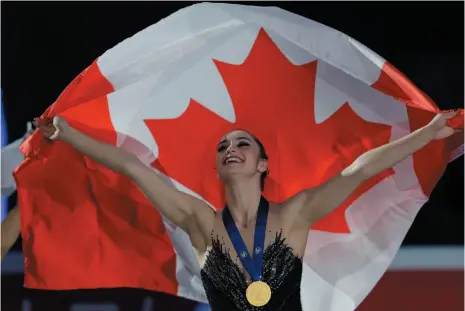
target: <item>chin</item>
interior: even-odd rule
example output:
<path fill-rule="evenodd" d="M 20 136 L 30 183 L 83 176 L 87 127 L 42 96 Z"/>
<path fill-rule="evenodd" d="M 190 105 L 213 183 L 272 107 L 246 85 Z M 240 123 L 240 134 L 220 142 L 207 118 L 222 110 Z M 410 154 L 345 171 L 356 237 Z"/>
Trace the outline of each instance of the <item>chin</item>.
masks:
<path fill-rule="evenodd" d="M 235 178 L 242 175 L 242 176 L 246 176 L 249 175 L 245 171 L 243 167 L 236 167 L 233 166 L 229 167 L 222 167 L 221 174 L 224 178 L 226 181 L 226 179 Z"/>
<path fill-rule="evenodd" d="M 240 182 L 246 181 L 252 178 L 251 174 L 246 173 L 239 171 L 227 171 L 229 172 L 225 172 L 219 176 L 221 180 L 225 185 L 229 184 L 232 184 Z"/>

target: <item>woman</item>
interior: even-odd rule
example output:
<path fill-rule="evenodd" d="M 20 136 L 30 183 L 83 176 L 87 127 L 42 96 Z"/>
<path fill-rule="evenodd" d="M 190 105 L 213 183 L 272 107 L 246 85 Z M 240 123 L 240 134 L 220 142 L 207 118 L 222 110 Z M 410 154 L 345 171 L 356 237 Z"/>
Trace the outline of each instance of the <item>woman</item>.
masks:
<path fill-rule="evenodd" d="M 134 155 L 126 151 L 90 138 L 71 127 L 61 118 L 55 117 L 52 122 L 35 120 L 44 136 L 52 140 L 64 141 L 88 157 L 132 179 L 158 210 L 188 234 L 199 258 L 203 283 L 212 310 L 302 310 L 300 298 L 300 285 L 302 270 L 302 261 L 309 227 L 337 207 L 364 181 L 391 167 L 435 139 L 443 139 L 453 134 L 455 130 L 447 126 L 447 120 L 454 116 L 455 112 L 438 115 L 426 126 L 401 139 L 367 152 L 339 174 L 317 188 L 304 190 L 281 204 L 267 202 L 261 195 L 267 172 L 268 157 L 263 146 L 256 137 L 246 131 L 236 130 L 225 135 L 218 144 L 216 163 L 218 173 L 225 186 L 226 207 L 221 211 L 214 211 L 203 201 L 180 192 L 164 182 L 152 169 L 146 166 Z"/>

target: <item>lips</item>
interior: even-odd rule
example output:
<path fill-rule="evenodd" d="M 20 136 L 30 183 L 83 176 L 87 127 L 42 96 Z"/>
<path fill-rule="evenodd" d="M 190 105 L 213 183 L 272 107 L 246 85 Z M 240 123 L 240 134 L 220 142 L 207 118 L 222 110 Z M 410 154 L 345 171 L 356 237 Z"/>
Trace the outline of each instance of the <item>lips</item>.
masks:
<path fill-rule="evenodd" d="M 223 165 L 225 165 L 233 163 L 241 163 L 245 162 L 240 158 L 235 156 L 228 156 L 228 158 L 227 156 L 223 162 Z"/>

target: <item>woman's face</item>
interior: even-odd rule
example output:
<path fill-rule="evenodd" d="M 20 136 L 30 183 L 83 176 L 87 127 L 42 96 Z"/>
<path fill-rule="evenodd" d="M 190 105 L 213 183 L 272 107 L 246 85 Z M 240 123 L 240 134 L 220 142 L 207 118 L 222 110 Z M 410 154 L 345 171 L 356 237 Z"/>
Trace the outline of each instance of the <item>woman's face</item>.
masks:
<path fill-rule="evenodd" d="M 247 132 L 239 130 L 235 130 L 223 136 L 217 148 L 216 165 L 220 179 L 226 182 L 232 178 L 239 177 L 251 177 L 258 176 L 259 179 L 261 173 L 267 171 L 267 161 L 260 158 L 260 150 L 258 145 L 254 138 Z"/>

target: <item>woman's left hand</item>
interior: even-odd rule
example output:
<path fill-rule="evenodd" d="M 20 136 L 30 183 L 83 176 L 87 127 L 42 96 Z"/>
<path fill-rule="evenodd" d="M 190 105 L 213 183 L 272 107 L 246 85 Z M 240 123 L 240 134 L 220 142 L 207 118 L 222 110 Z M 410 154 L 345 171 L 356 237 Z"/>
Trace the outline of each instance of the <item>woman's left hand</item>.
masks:
<path fill-rule="evenodd" d="M 432 139 L 434 140 L 438 140 L 446 138 L 454 134 L 464 130 L 454 129 L 447 125 L 447 121 L 455 116 L 457 114 L 456 110 L 451 112 L 437 114 L 433 119 L 426 127 L 431 131 Z"/>

